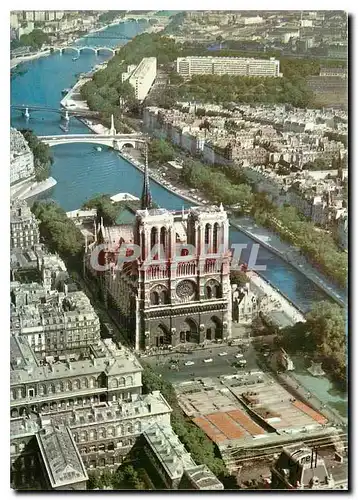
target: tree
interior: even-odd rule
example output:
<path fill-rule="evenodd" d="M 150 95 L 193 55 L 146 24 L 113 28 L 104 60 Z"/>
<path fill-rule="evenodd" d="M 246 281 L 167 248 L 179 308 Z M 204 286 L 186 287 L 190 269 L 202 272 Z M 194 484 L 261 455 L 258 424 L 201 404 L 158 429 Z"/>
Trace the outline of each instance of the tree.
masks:
<path fill-rule="evenodd" d="M 34 203 L 31 209 L 37 219 L 41 221 L 39 227 L 41 236 L 47 245 L 50 251 L 54 253 L 58 253 L 69 265 L 73 264 L 77 264 L 81 261 L 84 248 L 84 239 L 80 229 L 76 226 L 72 220 L 67 217 L 66 213 L 60 206 L 53 202 L 45 201 Z"/>
<path fill-rule="evenodd" d="M 21 45 L 25 46 L 29 46 L 36 50 L 41 49 L 42 45 L 50 43 L 50 39 L 48 34 L 44 33 L 42 30 L 38 29 L 34 29 L 31 33 L 27 34 L 23 34 L 20 38 L 20 41 Z"/>
<path fill-rule="evenodd" d="M 148 158 L 150 162 L 165 163 L 174 159 L 175 155 L 175 151 L 171 144 L 163 139 L 155 139 L 150 142 L 148 149 Z"/>
<path fill-rule="evenodd" d="M 184 80 L 182 76 L 175 71 L 171 71 L 169 74 L 169 83 L 172 85 L 179 85 L 184 82 Z"/>
<path fill-rule="evenodd" d="M 346 368 L 347 358 L 347 339 L 346 314 L 344 310 L 336 304 L 327 301 L 323 301 L 315 304 L 311 311 L 307 314 L 305 323 L 298 323 L 291 327 L 287 327 L 280 332 L 280 341 L 283 346 L 291 352 L 303 351 L 309 354 L 314 361 L 322 362 L 322 366 L 332 377 L 336 381 L 342 384 L 346 384 L 347 378 L 347 372 Z"/>
<path fill-rule="evenodd" d="M 34 161 L 35 177 L 38 182 L 45 180 L 50 176 L 50 167 L 53 163 L 53 156 L 50 147 L 46 144 L 39 140 L 32 130 L 26 129 L 19 130 L 24 137 L 28 144 L 34 156 Z"/>
<path fill-rule="evenodd" d="M 98 195 L 85 202 L 82 207 L 84 209 L 97 209 L 97 223 L 99 223 L 103 220 L 104 225 L 110 226 L 115 224 L 117 218 L 120 212 L 121 205 L 117 203 L 113 203 L 108 194 L 101 194 L 103 195 Z"/>
<path fill-rule="evenodd" d="M 230 281 L 232 285 L 236 284 L 239 288 L 243 287 L 245 284 L 249 282 L 249 278 L 247 276 L 245 272 L 238 270 L 231 270 L 230 273 Z"/>

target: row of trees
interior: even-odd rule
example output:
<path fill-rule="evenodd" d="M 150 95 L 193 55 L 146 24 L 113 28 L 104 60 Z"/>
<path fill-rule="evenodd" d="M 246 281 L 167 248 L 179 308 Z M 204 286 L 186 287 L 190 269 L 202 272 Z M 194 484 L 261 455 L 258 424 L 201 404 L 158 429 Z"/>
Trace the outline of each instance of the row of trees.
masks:
<path fill-rule="evenodd" d="M 192 188 L 203 190 L 208 197 L 217 202 L 221 202 L 226 205 L 231 205 L 240 204 L 243 210 L 250 208 L 253 200 L 251 187 L 244 183 L 235 185 L 230 181 L 221 168 L 216 166 L 210 167 L 203 164 L 199 161 L 189 160 L 184 163 L 181 173 L 181 180 Z"/>
<path fill-rule="evenodd" d="M 82 257 L 84 246 L 84 239 L 80 229 L 76 226 L 72 220 L 67 217 L 66 213 L 59 205 L 52 201 L 43 201 L 34 203 L 31 209 L 35 216 L 40 222 L 39 226 L 41 238 L 44 241 L 50 252 L 59 254 L 66 262 L 69 266 L 73 265 L 77 267 Z"/>
<path fill-rule="evenodd" d="M 111 199 L 109 194 L 99 194 L 84 202 L 82 206 L 83 209 L 97 209 L 97 223 L 100 223 L 102 219 L 105 226 L 110 226 L 115 224 L 121 212 L 126 209 L 129 208 L 133 210 L 136 210 L 140 208 L 140 202 L 136 200 L 132 200 L 119 202 L 113 202 Z"/>
<path fill-rule="evenodd" d="M 323 301 L 314 305 L 313 309 L 306 315 L 306 323 L 298 323 L 291 327 L 288 327 L 280 331 L 278 339 L 282 346 L 289 352 L 295 353 L 300 351 L 308 354 L 311 359 L 316 362 L 321 362 L 324 370 L 337 382 L 346 387 L 347 379 L 347 319 L 345 310 L 330 302 Z"/>
<path fill-rule="evenodd" d="M 178 90 L 180 98 L 184 100 L 196 100 L 202 102 L 213 102 L 219 104 L 226 104 L 232 102 L 255 103 L 275 104 L 280 103 L 289 103 L 296 107 L 307 107 L 312 100 L 313 94 L 306 85 L 304 78 L 297 76 L 290 78 L 285 77 L 279 78 L 267 78 L 243 76 L 217 75 L 195 75 L 187 82 L 179 86 Z"/>
<path fill-rule="evenodd" d="M 43 32 L 41 29 L 35 29 L 30 33 L 21 35 L 20 40 L 13 40 L 11 43 L 11 48 L 14 49 L 20 47 L 30 47 L 35 50 L 39 50 L 42 46 L 50 43 L 50 39 L 48 34 Z"/>
<path fill-rule="evenodd" d="M 120 67 L 113 71 L 105 73 L 106 69 L 96 72 L 92 80 L 85 83 L 81 88 L 80 92 L 83 99 L 87 101 L 88 106 L 92 110 L 100 112 L 100 120 L 105 126 L 110 127 L 111 121 L 111 115 L 113 114 L 115 127 L 118 132 L 125 133 L 131 132 L 131 129 L 124 122 L 122 117 L 124 110 L 130 110 L 137 106 L 134 88 L 127 82 L 121 82 L 121 75 L 124 70 L 123 64 Z"/>
<path fill-rule="evenodd" d="M 165 163 L 171 161 L 175 158 L 175 150 L 171 143 L 163 139 L 153 139 L 150 143 L 148 149 L 148 161 L 151 163 L 160 163 L 158 164 Z"/>
<path fill-rule="evenodd" d="M 237 204 L 241 206 L 237 213 L 250 212 L 257 223 L 269 228 L 275 232 L 283 239 L 298 247 L 311 263 L 336 282 L 340 287 L 346 287 L 348 272 L 348 259 L 347 254 L 339 249 L 332 235 L 318 230 L 312 223 L 299 214 L 294 207 L 288 205 L 278 207 L 271 203 L 264 193 L 253 192 L 251 188 L 247 183 L 243 172 L 235 166 L 208 166 L 198 161 L 191 160 L 184 163 L 181 178 L 188 186 L 202 190 L 211 200 L 231 206 Z"/>
<path fill-rule="evenodd" d="M 28 144 L 34 156 L 34 160 L 35 176 L 37 181 L 41 181 L 45 180 L 50 176 L 51 170 L 51 166 L 53 163 L 53 156 L 50 147 L 46 144 L 39 140 L 32 130 L 26 129 L 19 130 L 24 137 Z"/>
<path fill-rule="evenodd" d="M 135 468 L 131 465 L 126 465 L 113 472 L 106 470 L 101 474 L 89 474 L 89 479 L 87 485 L 89 490 L 99 489 L 100 490 L 106 489 L 119 490 L 147 490 L 148 488 L 144 479 L 145 473 L 142 469 Z"/>
<path fill-rule="evenodd" d="M 275 232 L 283 239 L 296 246 L 308 259 L 313 265 L 343 288 L 347 286 L 348 268 L 348 258 L 347 254 L 339 249 L 332 235 L 328 233 L 317 230 L 313 223 L 301 216 L 294 207 L 287 205 L 280 207 L 273 206 L 262 193 L 256 193 L 255 200 L 251 212 L 256 222 L 271 229 Z"/>
<path fill-rule="evenodd" d="M 106 24 L 110 23 L 115 20 L 115 19 L 124 17 L 125 13 L 122 9 L 122 11 L 111 10 L 101 14 L 98 18 L 98 22 L 101 23 Z"/>

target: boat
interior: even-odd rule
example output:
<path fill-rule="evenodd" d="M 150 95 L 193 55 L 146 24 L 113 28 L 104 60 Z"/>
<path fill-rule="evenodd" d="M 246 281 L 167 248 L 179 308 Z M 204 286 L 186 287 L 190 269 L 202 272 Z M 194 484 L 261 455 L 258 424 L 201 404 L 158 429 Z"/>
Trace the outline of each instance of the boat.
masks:
<path fill-rule="evenodd" d="M 95 147 L 96 151 L 100 151 L 98 152 L 102 151 L 102 148 L 100 146 L 97 146 Z"/>
<path fill-rule="evenodd" d="M 80 58 L 78 57 L 74 57 L 73 56 L 72 61 L 76 61 Z"/>
<path fill-rule="evenodd" d="M 71 89 L 70 88 L 66 88 L 62 90 L 61 93 L 63 95 L 65 95 L 69 93 Z"/>
<path fill-rule="evenodd" d="M 63 125 L 59 125 L 60 129 L 66 133 L 68 132 L 68 127 L 67 127 Z"/>

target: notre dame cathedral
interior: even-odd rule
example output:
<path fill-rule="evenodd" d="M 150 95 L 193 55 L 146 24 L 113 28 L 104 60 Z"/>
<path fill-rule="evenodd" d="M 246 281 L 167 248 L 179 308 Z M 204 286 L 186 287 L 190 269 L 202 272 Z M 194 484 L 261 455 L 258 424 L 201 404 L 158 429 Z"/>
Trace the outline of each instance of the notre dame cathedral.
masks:
<path fill-rule="evenodd" d="M 231 337 L 231 322 L 230 253 L 228 240 L 229 226 L 227 215 L 222 206 L 202 206 L 180 211 L 171 211 L 161 208 L 151 208 L 152 202 L 149 186 L 148 168 L 146 163 L 141 209 L 136 212 L 134 225 L 126 224 L 106 228 L 101 223 L 95 243 L 88 249 L 88 270 L 90 254 L 98 244 L 104 245 L 101 262 L 112 263 L 106 271 L 96 272 L 111 307 L 118 312 L 118 316 L 136 350 L 189 343 L 198 343 Z M 136 258 L 117 267 L 120 250 L 123 244 L 136 244 L 138 252 Z"/>

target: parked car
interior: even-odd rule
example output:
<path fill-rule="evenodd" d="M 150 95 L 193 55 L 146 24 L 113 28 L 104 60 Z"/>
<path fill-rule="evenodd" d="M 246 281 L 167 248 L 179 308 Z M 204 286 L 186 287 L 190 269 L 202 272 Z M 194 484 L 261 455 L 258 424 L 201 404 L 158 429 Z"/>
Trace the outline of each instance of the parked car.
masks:
<path fill-rule="evenodd" d="M 242 358 L 243 358 L 243 354 L 241 353 L 237 353 L 235 356 L 235 358 L 239 359 Z"/>
<path fill-rule="evenodd" d="M 194 362 L 189 360 L 190 361 L 187 361 L 183 364 L 186 366 L 191 366 L 195 364 Z"/>
<path fill-rule="evenodd" d="M 221 352 L 217 355 L 222 356 L 226 356 L 228 353 L 224 351 L 225 352 Z"/>
<path fill-rule="evenodd" d="M 204 359 L 204 363 L 209 363 L 213 361 L 212 358 L 206 358 L 208 359 Z"/>

